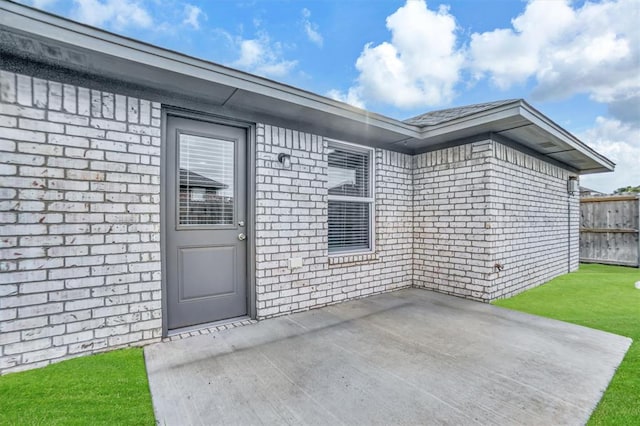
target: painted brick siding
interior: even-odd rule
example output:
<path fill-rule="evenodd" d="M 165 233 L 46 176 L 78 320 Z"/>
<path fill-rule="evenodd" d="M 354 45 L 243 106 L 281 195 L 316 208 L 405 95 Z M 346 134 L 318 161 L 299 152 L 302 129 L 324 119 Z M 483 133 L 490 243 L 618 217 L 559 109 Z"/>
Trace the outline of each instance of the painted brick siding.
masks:
<path fill-rule="evenodd" d="M 161 334 L 161 304 L 159 228 L 160 105 L 147 101 L 2 71 L 0 77 L 0 254 L 3 270 L 0 274 L 0 371 L 7 372 L 45 365 L 51 361 L 108 348 L 158 339 Z"/>
<path fill-rule="evenodd" d="M 0 372 L 16 371 L 91 352 L 161 339 L 160 191 L 161 105 L 141 99 L 0 71 L 0 324 Z M 256 198 L 255 269 L 257 318 L 262 319 L 412 286 L 421 287 L 482 301 L 509 296 L 578 267 L 579 197 L 568 198 L 565 185 L 570 172 L 493 141 L 488 140 L 413 156 L 375 149 L 375 252 L 361 255 L 328 256 L 328 141 L 321 136 L 263 124 L 256 125 Z M 276 158 L 281 151 L 291 154 L 291 168 L 285 170 Z M 302 258 L 302 267 L 290 269 L 289 259 Z"/>
<path fill-rule="evenodd" d="M 496 238 L 492 250 L 495 262 L 501 264 L 504 269 L 493 273 L 493 283 L 489 293 L 491 299 L 508 297 L 546 282 L 554 277 L 578 269 L 579 195 L 569 196 L 567 192 L 567 182 L 570 175 L 569 171 L 494 141 L 494 155 L 490 162 L 492 231 Z M 571 210 L 571 224 L 568 223 Z"/>
<path fill-rule="evenodd" d="M 493 143 L 489 140 L 425 153 L 414 156 L 414 247 L 413 282 L 415 286 L 477 300 L 487 301 L 490 288 L 493 269 L 491 246 L 495 238 L 490 230 L 490 194 L 489 190 L 491 159 L 493 152 Z"/>
<path fill-rule="evenodd" d="M 257 314 L 259 319 L 326 305 L 373 294 L 411 286 L 412 248 L 412 165 L 410 156 L 379 150 L 375 152 L 376 174 L 376 251 L 372 254 L 336 257 L 328 255 L 328 192 L 327 183 L 328 141 L 319 136 L 266 125 L 258 125 L 256 139 L 257 149 L 256 188 L 256 274 Z M 291 153 L 292 167 L 284 170 L 276 158 L 279 152 Z M 291 270 L 288 266 L 291 257 L 302 258 L 303 267 Z"/>
<path fill-rule="evenodd" d="M 414 157 L 414 285 L 477 300 L 488 301 L 513 295 L 542 283 L 578 267 L 578 239 L 579 201 L 577 196 L 568 198 L 567 189 L 568 171 L 494 141 L 489 140 L 427 153 Z M 571 217 L 571 228 L 567 229 L 569 213 Z"/>

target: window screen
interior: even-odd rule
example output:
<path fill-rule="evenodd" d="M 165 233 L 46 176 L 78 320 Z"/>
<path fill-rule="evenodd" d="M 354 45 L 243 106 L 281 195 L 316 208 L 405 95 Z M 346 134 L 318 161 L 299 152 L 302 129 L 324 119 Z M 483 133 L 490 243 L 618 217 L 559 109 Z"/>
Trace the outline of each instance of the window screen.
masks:
<path fill-rule="evenodd" d="M 373 206 L 372 187 L 372 150 L 334 142 L 329 142 L 328 166 L 329 206 L 328 222 L 329 232 L 328 236 L 330 253 L 358 251 L 367 251 L 372 249 L 372 210 Z"/>
<path fill-rule="evenodd" d="M 185 134 L 181 134 L 179 138 L 179 225 L 226 225 L 234 223 L 234 142 Z"/>

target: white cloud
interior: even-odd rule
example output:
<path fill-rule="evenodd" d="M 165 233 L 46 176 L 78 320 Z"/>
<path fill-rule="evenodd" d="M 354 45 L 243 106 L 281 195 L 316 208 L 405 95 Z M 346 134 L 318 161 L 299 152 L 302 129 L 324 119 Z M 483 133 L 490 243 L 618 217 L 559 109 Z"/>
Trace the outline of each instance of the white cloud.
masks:
<path fill-rule="evenodd" d="M 371 42 L 366 45 L 356 62 L 356 67 L 359 73 L 355 86 L 349 89 L 346 95 L 337 91 L 332 91 L 336 98 L 355 99 L 384 103 L 403 108 L 411 108 L 446 104 L 451 101 L 454 95 L 454 86 L 459 80 L 464 58 L 457 46 L 456 25 L 455 19 L 449 12 L 447 7 L 442 6 L 436 11 L 428 9 L 425 0 L 407 0 L 406 4 L 387 18 L 386 25 L 391 33 L 391 41 L 374 46 Z M 358 98 L 348 95 L 357 92 Z"/>
<path fill-rule="evenodd" d="M 196 30 L 200 29 L 200 18 L 206 19 L 207 17 L 202 10 L 198 7 L 190 4 L 186 4 L 184 8 L 185 19 L 183 20 L 183 24 L 191 26 L 192 28 Z"/>
<path fill-rule="evenodd" d="M 323 44 L 323 37 L 318 29 L 318 25 L 310 21 L 311 13 L 309 9 L 303 8 L 302 11 L 303 20 L 302 22 L 306 33 L 309 40 L 321 48 Z"/>
<path fill-rule="evenodd" d="M 339 101 L 344 102 L 356 107 L 364 109 L 365 108 L 365 104 L 362 98 L 358 87 L 352 87 L 345 93 L 338 91 L 340 90 L 333 89 L 327 92 L 326 96 Z"/>
<path fill-rule="evenodd" d="M 588 175 L 581 177 L 581 185 L 606 193 L 610 193 L 621 187 L 640 185 L 640 128 L 614 119 L 598 117 L 594 127 L 577 136 L 598 152 L 604 155 L 616 163 L 615 171 L 611 173 Z"/>
<path fill-rule="evenodd" d="M 512 28 L 472 34 L 469 50 L 470 65 L 477 78 L 487 75 L 497 87 L 505 89 L 533 78 L 537 84 L 533 92 L 534 98 L 545 100 L 566 98 L 579 93 L 587 93 L 591 99 L 597 102 L 610 104 L 610 112 L 618 119 L 640 121 L 640 113 L 636 107 L 634 117 L 629 117 L 629 110 L 618 105 L 638 104 L 640 100 L 640 32 L 637 28 L 640 21 L 640 8 L 635 0 L 604 1 L 599 3 L 586 2 L 582 7 L 573 9 L 569 0 L 555 1 L 533 0 L 527 6 L 524 12 L 512 21 Z"/>
<path fill-rule="evenodd" d="M 285 60 L 282 56 L 282 45 L 278 42 L 271 42 L 270 38 L 265 32 L 261 32 L 257 38 L 253 39 L 238 39 L 237 42 L 240 52 L 240 57 L 230 65 L 240 68 L 252 73 L 268 77 L 284 77 L 297 65 L 297 61 L 293 60 Z"/>
<path fill-rule="evenodd" d="M 75 7 L 72 13 L 75 19 L 93 26 L 106 27 L 112 27 L 119 30 L 129 27 L 149 28 L 153 25 L 153 20 L 149 12 L 140 4 L 133 0 L 74 0 Z"/>
<path fill-rule="evenodd" d="M 533 1 L 527 5 L 524 13 L 511 21 L 514 29 L 498 29 L 480 34 L 476 33 L 471 35 L 470 52 L 471 67 L 478 73 L 477 77 L 481 77 L 483 73 L 489 73 L 492 81 L 500 88 L 505 89 L 516 83 L 521 83 L 534 74 L 541 66 L 540 52 L 549 44 L 557 40 L 560 33 L 572 20 L 573 10 L 563 1 L 555 1 L 545 2 Z"/>

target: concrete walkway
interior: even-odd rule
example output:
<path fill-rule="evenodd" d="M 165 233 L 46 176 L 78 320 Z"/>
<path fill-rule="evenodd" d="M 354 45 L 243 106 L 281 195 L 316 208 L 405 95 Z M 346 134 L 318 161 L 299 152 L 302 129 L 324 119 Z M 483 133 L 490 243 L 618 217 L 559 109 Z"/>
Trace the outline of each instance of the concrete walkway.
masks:
<path fill-rule="evenodd" d="M 329 424 L 333 425 L 476 424 L 530 425 L 584 424 L 599 400 L 630 344 L 630 339 L 578 326 L 519 313 L 488 305 L 417 289 L 408 289 L 279 318 L 225 331 L 146 347 L 145 355 L 156 416 L 160 424 L 177 425 Z"/>

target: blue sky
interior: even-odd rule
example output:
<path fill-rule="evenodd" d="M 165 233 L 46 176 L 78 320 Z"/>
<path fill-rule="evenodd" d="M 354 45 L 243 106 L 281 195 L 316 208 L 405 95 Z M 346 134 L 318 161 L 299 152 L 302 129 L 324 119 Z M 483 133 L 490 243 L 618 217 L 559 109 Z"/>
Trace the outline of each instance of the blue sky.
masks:
<path fill-rule="evenodd" d="M 360 106 L 401 120 L 427 111 L 499 99 L 524 98 L 567 130 L 619 164 L 615 173 L 583 177 L 582 184 L 606 192 L 628 185 L 640 185 L 640 2 L 636 0 L 584 1 L 544 0 L 522 1 L 514 0 L 372 1 L 326 0 L 230 1 L 162 0 L 24 0 L 27 4 L 120 34 L 253 73 Z"/>

